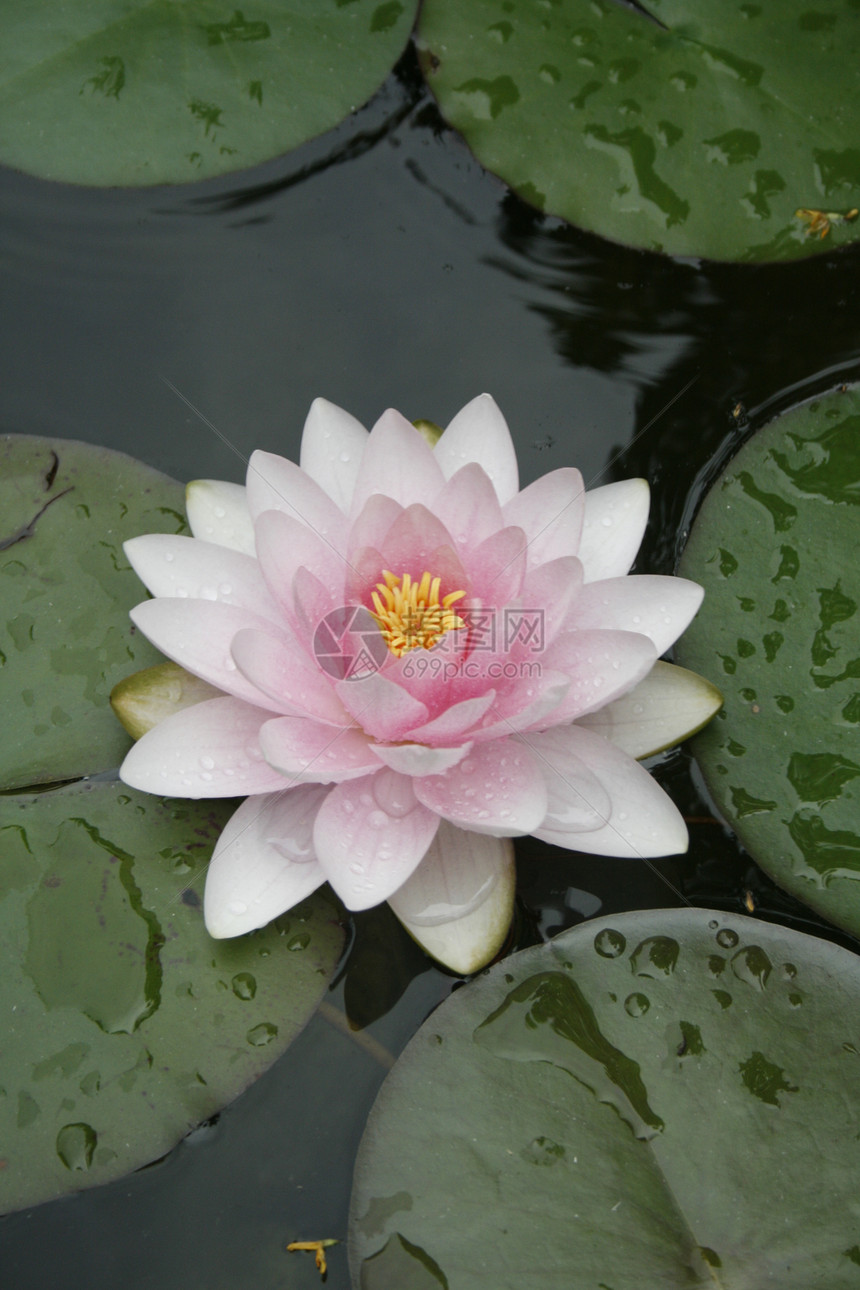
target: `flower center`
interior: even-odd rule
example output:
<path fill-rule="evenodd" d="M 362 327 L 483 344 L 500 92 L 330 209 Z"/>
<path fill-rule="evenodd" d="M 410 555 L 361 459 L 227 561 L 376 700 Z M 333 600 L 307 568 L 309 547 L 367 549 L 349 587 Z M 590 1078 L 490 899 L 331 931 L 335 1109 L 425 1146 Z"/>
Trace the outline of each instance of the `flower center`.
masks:
<path fill-rule="evenodd" d="M 462 589 L 439 598 L 441 579 L 425 571 L 419 581 L 414 583 L 410 574 L 397 575 L 383 569 L 383 580 L 371 594 L 375 611 L 370 611 L 379 625 L 389 650 L 398 657 L 415 648 L 431 649 L 446 632 L 466 627 L 465 621 L 452 611 L 451 606 L 467 594 Z"/>

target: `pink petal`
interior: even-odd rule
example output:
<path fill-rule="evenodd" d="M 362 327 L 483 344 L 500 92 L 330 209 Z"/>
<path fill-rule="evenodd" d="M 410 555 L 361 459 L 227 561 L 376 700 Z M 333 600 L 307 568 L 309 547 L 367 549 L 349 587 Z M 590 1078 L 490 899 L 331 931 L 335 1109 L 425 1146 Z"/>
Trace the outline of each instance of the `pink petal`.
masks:
<path fill-rule="evenodd" d="M 355 719 L 374 739 L 384 742 L 397 742 L 406 738 L 414 728 L 425 723 L 429 715 L 426 706 L 415 699 L 401 686 L 376 673 L 360 680 L 339 682 L 336 686 L 336 692 L 340 700 Z"/>
<path fill-rule="evenodd" d="M 145 792 L 190 798 L 225 797 L 274 792 L 285 787 L 284 779 L 263 760 L 258 737 L 261 727 L 272 715 L 230 696 L 205 701 L 171 715 L 143 735 L 128 753 L 120 769 L 120 778 L 126 783 Z"/>
<path fill-rule="evenodd" d="M 471 597 L 483 606 L 490 606 L 500 609 L 519 596 L 526 570 L 526 542 L 523 530 L 516 527 L 508 527 L 499 530 L 479 545 L 473 552 L 467 563 L 471 586 Z"/>
<path fill-rule="evenodd" d="M 190 528 L 194 537 L 253 556 L 255 552 L 254 533 L 244 486 L 228 482 L 208 480 L 197 480 L 188 484 L 186 490 L 186 509 Z"/>
<path fill-rule="evenodd" d="M 319 808 L 329 790 L 317 785 L 305 785 L 283 792 L 248 798 L 233 815 L 218 840 L 207 872 L 204 899 L 204 916 L 207 929 L 214 938 L 234 937 L 263 926 L 307 897 L 326 880 L 313 851 L 313 827 Z"/>
<path fill-rule="evenodd" d="M 419 777 L 431 774 L 439 774 L 462 761 L 472 747 L 470 742 L 454 748 L 432 748 L 422 744 L 411 743 L 407 744 L 385 745 L 376 743 L 371 745 L 373 753 L 388 767 L 398 772 L 411 777 Z"/>
<path fill-rule="evenodd" d="M 256 450 L 250 458 L 247 476 L 247 499 L 252 518 L 256 521 L 262 513 L 268 510 L 281 511 L 300 521 L 340 552 L 344 550 L 347 527 L 344 514 L 324 490 L 305 472 L 293 462 L 276 455 Z"/>
<path fill-rule="evenodd" d="M 374 757 L 367 735 L 354 727 L 336 727 L 319 723 L 309 718 L 285 716 L 269 720 L 260 730 L 260 744 L 266 761 L 291 783 L 332 783 L 366 776 L 379 768 L 379 760 Z"/>
<path fill-rule="evenodd" d="M 543 821 L 547 807 L 547 790 L 539 767 L 532 755 L 520 745 L 508 739 L 499 739 L 492 743 L 476 745 L 468 758 L 442 775 L 413 780 L 416 796 L 429 808 L 460 827 L 499 837 L 529 834 Z"/>
<path fill-rule="evenodd" d="M 541 667 L 567 675 L 571 680 L 570 688 L 558 711 L 558 722 L 567 721 L 603 706 L 629 690 L 646 676 L 656 660 L 656 649 L 648 637 L 630 632 L 589 630 L 562 633 L 544 652 L 541 659 Z"/>
<path fill-rule="evenodd" d="M 406 506 L 437 494 L 445 480 L 432 452 L 422 435 L 399 413 L 390 408 L 376 423 L 369 438 L 356 481 L 351 514 L 356 517 L 373 493 L 381 493 Z"/>
<path fill-rule="evenodd" d="M 232 640 L 240 630 L 251 627 L 270 632 L 279 632 L 274 624 L 246 610 L 217 602 L 171 598 L 160 598 L 143 602 L 130 611 L 131 620 L 162 653 L 189 671 L 223 691 L 262 708 L 274 707 L 271 698 L 248 682 L 238 670 L 231 654 Z"/>
<path fill-rule="evenodd" d="M 135 537 L 124 543 L 124 551 L 135 572 L 153 596 L 212 600 L 246 609 L 257 615 L 277 621 L 280 616 L 278 608 L 267 587 L 255 558 L 213 543 L 178 535 L 152 534 Z"/>
<path fill-rule="evenodd" d="M 360 464 L 368 439 L 367 431 L 351 414 L 321 398 L 317 398 L 312 404 L 305 423 L 300 451 L 300 466 L 332 499 L 343 513 L 349 511 Z"/>
<path fill-rule="evenodd" d="M 455 552 L 452 537 L 440 520 L 423 505 L 413 504 L 404 509 L 391 526 L 380 549 L 384 562 L 383 567 L 399 575 L 407 571 L 416 579 L 426 570 L 442 578 L 442 593 L 447 594 L 450 590 L 465 589 L 467 582 L 464 566 Z"/>
<path fill-rule="evenodd" d="M 445 966 L 460 974 L 470 974 L 487 965 L 499 952 L 507 938 L 514 907 L 515 873 L 513 844 L 506 838 L 495 838 L 459 829 L 443 819 L 433 842 L 416 870 L 388 900 L 394 913 L 424 950 Z"/>
<path fill-rule="evenodd" d="M 647 521 L 650 502 L 648 483 L 643 479 L 631 479 L 599 487 L 586 493 L 582 537 L 578 554 L 583 563 L 586 582 L 623 575 L 628 572 L 639 549 Z"/>
<path fill-rule="evenodd" d="M 481 695 L 453 704 L 437 717 L 423 725 L 414 728 L 411 735 L 414 740 L 436 746 L 443 744 L 447 741 L 459 738 L 473 730 L 496 699 L 496 690 L 489 690 Z"/>
<path fill-rule="evenodd" d="M 475 462 L 481 466 L 492 482 L 499 501 L 503 505 L 516 495 L 518 488 L 518 470 L 515 452 L 507 424 L 491 395 L 483 394 L 470 402 L 455 416 L 439 440 L 433 451 L 446 479 L 450 478 L 467 463 Z"/>
<path fill-rule="evenodd" d="M 295 622 L 301 633 L 311 640 L 318 627 L 328 615 L 341 607 L 340 599 L 336 599 L 331 590 L 307 569 L 299 568 L 293 581 L 293 607 Z"/>
<path fill-rule="evenodd" d="M 332 790 L 320 810 L 314 830 L 314 844 L 319 861 L 331 885 L 349 909 L 358 910 L 370 907 L 386 899 L 403 884 L 420 862 L 432 841 L 439 824 L 438 816 L 418 803 L 413 793 L 410 779 L 384 768 L 371 780 L 341 784 Z"/>
<path fill-rule="evenodd" d="M 542 631 L 544 646 L 548 646 L 564 627 L 572 628 L 578 625 L 571 609 L 578 601 L 583 581 L 583 570 L 581 562 L 576 557 L 560 557 L 528 572 L 524 581 L 520 597 L 520 603 L 525 611 L 538 609 L 542 616 Z"/>
<path fill-rule="evenodd" d="M 704 594 L 703 589 L 693 582 L 681 578 L 646 575 L 603 579 L 585 586 L 577 602 L 575 615 L 577 627 L 608 628 L 644 634 L 654 642 L 658 655 L 662 654 L 684 631 L 699 608 Z"/>
<path fill-rule="evenodd" d="M 578 555 L 586 504 L 585 488 L 580 472 L 573 468 L 561 468 L 541 477 L 509 501 L 504 508 L 505 523 L 521 527 L 525 532 L 528 543 L 528 562 L 530 569 L 555 559 Z"/>
<path fill-rule="evenodd" d="M 365 547 L 380 547 L 394 522 L 403 511 L 403 507 L 392 498 L 381 494 L 373 494 L 363 506 L 350 531 L 347 545 L 349 553 Z"/>
<path fill-rule="evenodd" d="M 482 467 L 475 462 L 471 462 L 454 473 L 432 502 L 432 510 L 454 539 L 460 552 L 471 550 L 504 526 L 503 516 L 493 484 Z"/>
<path fill-rule="evenodd" d="M 240 671 L 253 686 L 271 699 L 279 712 L 289 715 L 312 717 L 320 721 L 337 725 L 348 725 L 349 720 L 333 689 L 332 682 L 304 652 L 297 642 L 277 638 L 253 628 L 239 631 L 231 643 L 231 655 Z"/>
<path fill-rule="evenodd" d="M 671 801 L 643 767 L 600 736 L 574 726 L 523 738 L 530 748 L 543 754 L 550 788 L 551 813 L 541 827 L 534 830 L 535 836 L 556 845 L 588 853 L 633 858 L 648 858 L 681 853 L 687 850 L 688 836 L 683 819 Z M 565 825 L 565 812 L 581 809 L 583 798 L 606 822 L 587 832 L 572 832 Z M 578 786 L 583 765 L 597 778 L 610 800 L 610 812 L 592 799 L 588 802 L 589 790 L 580 793 Z"/>
<path fill-rule="evenodd" d="M 326 586 L 334 589 L 344 584 L 348 566 L 343 556 L 330 544 L 300 521 L 279 511 L 266 511 L 257 519 L 255 527 L 258 559 L 265 579 L 272 593 L 280 603 L 292 609 L 292 589 L 295 576 L 300 568 L 305 568 Z"/>

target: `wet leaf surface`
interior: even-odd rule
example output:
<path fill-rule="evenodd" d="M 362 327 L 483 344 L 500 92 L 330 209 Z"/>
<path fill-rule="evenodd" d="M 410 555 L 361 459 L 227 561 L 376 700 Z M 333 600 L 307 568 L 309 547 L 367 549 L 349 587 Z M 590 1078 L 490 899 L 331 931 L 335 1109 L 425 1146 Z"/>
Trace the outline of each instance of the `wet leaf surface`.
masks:
<path fill-rule="evenodd" d="M 0 1006 L 5 1020 L 0 1045 L 0 1152 L 0 1210 L 16 1209 L 112 1180 L 163 1155 L 194 1126 L 217 1113 L 279 1056 L 313 1013 L 328 983 L 345 941 L 334 903 L 319 895 L 256 934 L 225 942 L 210 939 L 202 918 L 203 881 L 210 853 L 233 804 L 158 800 L 109 781 L 78 785 L 38 795 L 0 797 Z"/>
<path fill-rule="evenodd" d="M 158 662 L 161 656 L 131 627 L 127 610 L 146 594 L 122 552 L 122 540 L 143 531 L 185 531 L 183 486 L 122 454 L 73 442 L 9 435 L 2 442 L 0 567 L 4 629 L 0 640 L 5 718 L 0 759 L 0 909 L 0 1005 L 5 1021 L 0 1041 L 0 1211 L 16 1209 L 114 1179 L 164 1154 L 196 1124 L 213 1116 L 274 1061 L 312 1014 L 333 973 L 345 940 L 334 903 L 318 896 L 261 932 L 224 943 L 206 933 L 202 912 L 203 883 L 212 848 L 236 803 L 165 801 L 132 791 L 110 775 L 131 743 L 107 703 L 112 685 L 134 669 Z"/>
<path fill-rule="evenodd" d="M 0 752 L 0 790 L 62 781 L 116 767 L 131 743 L 107 704 L 111 687 L 131 671 L 157 663 L 162 657 L 131 625 L 127 611 L 146 594 L 123 554 L 122 541 L 140 532 L 186 532 L 183 486 L 122 453 L 69 441 L 12 435 L 0 438 L 0 672 L 4 693 L 4 724 Z"/>
<path fill-rule="evenodd" d="M 623 243 L 673 254 L 744 260 L 769 260 L 807 256 L 860 236 L 860 153 L 855 135 L 860 93 L 855 72 L 860 33 L 856 0 L 833 0 L 820 9 L 803 0 L 786 0 L 779 7 L 728 0 L 653 0 L 643 8 L 607 0 L 566 0 L 541 6 L 509 0 L 425 0 L 420 15 L 419 36 L 423 70 L 445 116 L 464 136 L 480 161 L 538 208 Z"/>
<path fill-rule="evenodd" d="M 802 405 L 766 425 L 736 455 L 703 502 L 679 569 L 706 587 L 704 606 L 678 646 L 678 656 L 688 668 L 707 667 L 725 695 L 725 708 L 692 745 L 716 805 L 755 859 L 779 884 L 833 922 L 857 935 L 860 931 L 860 640 L 858 636 L 860 515 L 860 388 L 854 386 Z"/>
<path fill-rule="evenodd" d="M 363 1290 L 396 1284 L 401 1290 L 546 1287 L 550 1290 L 669 1290 L 673 1287 L 750 1288 L 770 1284 L 801 1290 L 839 1290 L 856 1285 L 855 1150 L 860 1118 L 857 1014 L 860 980 L 856 956 L 825 942 L 750 919 L 691 909 L 620 914 L 586 923 L 546 944 L 511 956 L 455 994 L 428 1019 L 385 1082 L 369 1120 L 356 1168 L 351 1217 L 353 1284 Z"/>
<path fill-rule="evenodd" d="M 0 160 L 46 178 L 96 185 L 145 185 L 194 181 L 246 167 L 280 154 L 335 126 L 377 89 L 403 49 L 415 18 L 416 0 L 341 0 L 321 6 L 316 0 L 255 0 L 242 10 L 214 0 L 179 5 L 145 0 L 87 0 L 61 12 L 48 0 L 14 0 L 4 8 L 4 36 L 0 70 Z"/>

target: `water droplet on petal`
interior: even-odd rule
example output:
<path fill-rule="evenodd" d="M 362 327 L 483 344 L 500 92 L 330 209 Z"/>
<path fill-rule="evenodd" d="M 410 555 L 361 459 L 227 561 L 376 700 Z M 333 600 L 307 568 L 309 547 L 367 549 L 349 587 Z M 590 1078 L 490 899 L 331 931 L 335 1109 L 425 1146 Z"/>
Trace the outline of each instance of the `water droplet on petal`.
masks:
<path fill-rule="evenodd" d="M 386 816 L 398 819 L 405 817 L 418 805 L 410 779 L 395 772 L 385 770 L 375 775 L 372 782 L 373 796 L 377 805 Z M 370 819 L 372 823 L 373 817 L 379 812 L 374 812 Z"/>

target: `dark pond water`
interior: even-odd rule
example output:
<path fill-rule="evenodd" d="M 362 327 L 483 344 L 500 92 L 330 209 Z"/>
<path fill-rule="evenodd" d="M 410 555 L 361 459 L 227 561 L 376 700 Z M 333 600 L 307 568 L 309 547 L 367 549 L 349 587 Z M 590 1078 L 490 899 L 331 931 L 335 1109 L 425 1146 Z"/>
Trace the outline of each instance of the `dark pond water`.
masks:
<path fill-rule="evenodd" d="M 833 252 L 784 267 L 742 267 L 673 261 L 620 248 L 536 214 L 480 168 L 440 120 L 408 55 L 373 102 L 334 133 L 259 169 L 195 188 L 100 192 L 46 184 L 9 171 L 0 173 L 0 411 L 2 430 L 78 438 L 124 450 L 181 479 L 204 476 L 242 480 L 245 458 L 256 446 L 293 456 L 309 402 L 322 394 L 371 424 L 386 406 L 444 423 L 477 392 L 491 391 L 505 412 L 517 443 L 523 483 L 560 465 L 579 465 L 589 484 L 635 474 L 652 482 L 652 521 L 638 567 L 671 573 L 702 489 L 753 428 L 783 408 L 860 374 L 860 253 Z M 288 1240 L 345 1236 L 352 1164 L 366 1116 L 388 1066 L 427 1014 L 458 982 L 433 968 L 384 909 L 356 917 L 351 948 L 325 1006 L 281 1061 L 213 1124 L 201 1127 L 164 1160 L 112 1186 L 0 1220 L 0 1265 L 4 1284 L 23 1290 L 66 1287 L 76 1290 L 276 1290 L 319 1286 L 312 1256 L 285 1254 Z M 776 889 L 713 818 L 685 753 L 664 756 L 655 772 L 692 822 L 690 855 L 650 864 L 575 856 L 527 839 L 519 845 L 520 898 L 515 944 L 525 945 L 599 913 L 691 903 L 760 915 L 851 944 Z M 331 1250 L 328 1287 L 348 1287 L 345 1246 Z"/>

